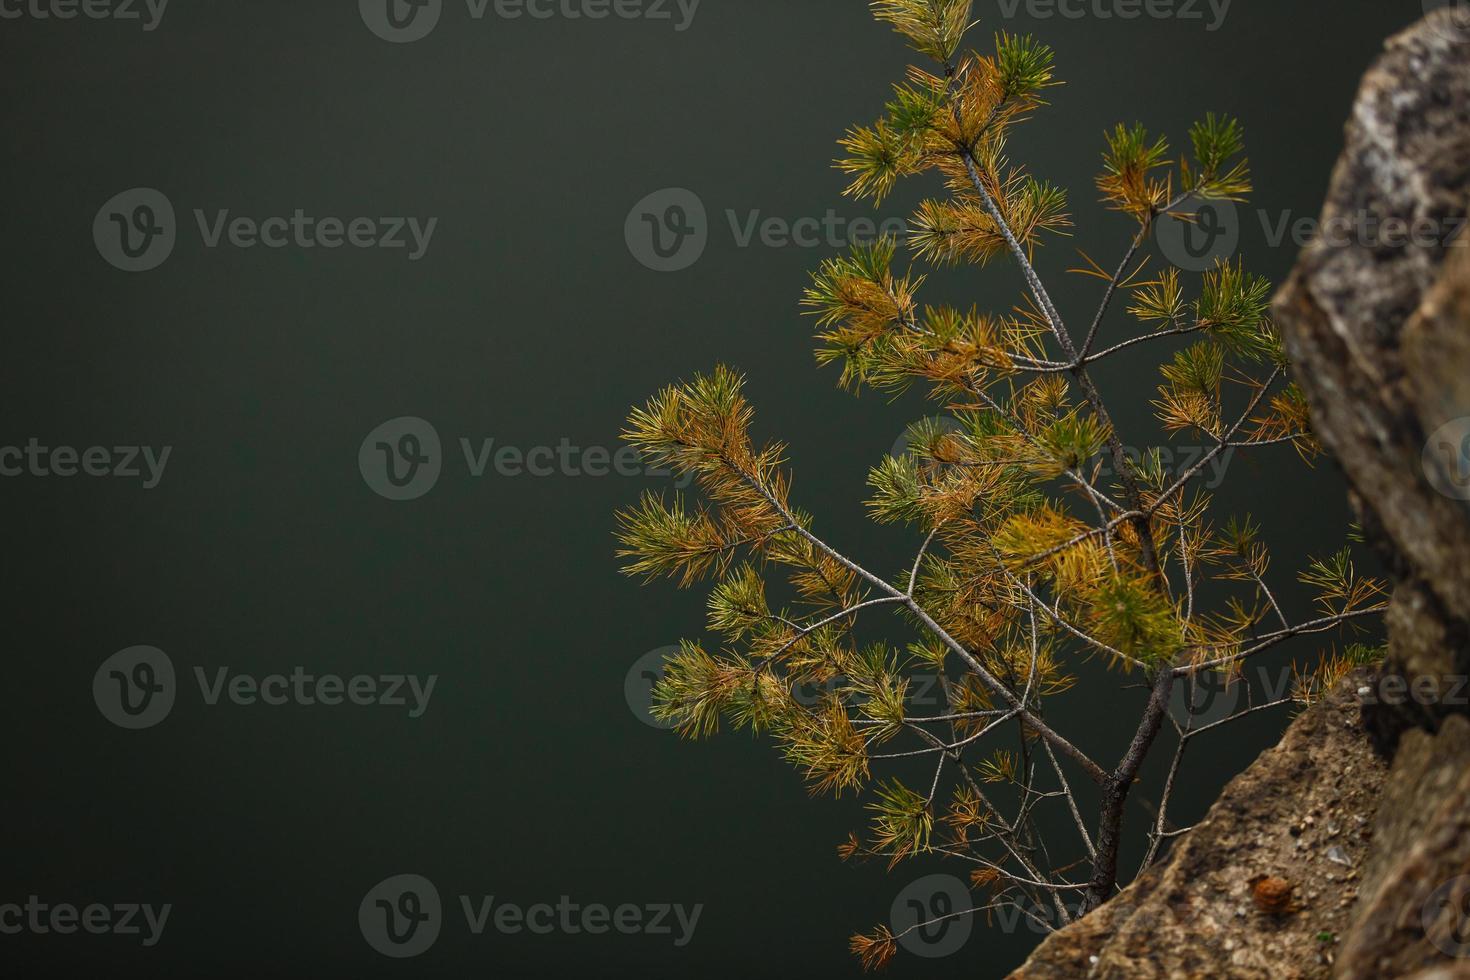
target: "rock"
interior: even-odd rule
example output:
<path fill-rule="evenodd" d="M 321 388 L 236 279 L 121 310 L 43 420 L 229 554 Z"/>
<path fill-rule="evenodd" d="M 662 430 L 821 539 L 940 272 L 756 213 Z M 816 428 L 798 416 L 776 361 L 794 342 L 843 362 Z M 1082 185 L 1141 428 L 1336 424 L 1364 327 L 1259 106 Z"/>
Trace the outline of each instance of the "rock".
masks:
<path fill-rule="evenodd" d="M 1363 896 L 1340 957 L 1336 976 L 1356 980 L 1396 977 L 1459 957 L 1470 963 L 1470 763 L 1470 721 L 1458 716 L 1448 719 L 1438 734 L 1416 731 L 1406 733 L 1381 797 L 1375 843 L 1364 877 Z M 1462 879 L 1462 891 L 1454 891 L 1456 879 Z"/>
<path fill-rule="evenodd" d="M 1470 486 L 1459 471 L 1463 437 L 1470 434 L 1470 332 L 1464 328 L 1470 304 L 1470 234 L 1463 230 L 1470 204 L 1470 46 L 1453 28 L 1454 10 L 1444 9 L 1388 42 L 1387 52 L 1366 76 L 1346 130 L 1346 148 L 1334 172 L 1321 220 L 1324 233 L 1305 250 L 1274 304 L 1275 315 L 1311 408 L 1317 433 L 1342 468 L 1364 525 L 1400 582 L 1390 619 L 1393 673 L 1408 677 L 1461 675 L 1469 671 L 1465 627 L 1470 611 Z M 1377 724 L 1388 748 L 1403 728 L 1443 716 L 1438 705 L 1395 705 Z M 1391 222 L 1422 232 L 1407 237 L 1390 234 Z M 1354 230 L 1345 235 L 1329 233 L 1345 226 Z"/>
<path fill-rule="evenodd" d="M 1434 967 L 1414 974 L 1406 980 L 1470 980 L 1470 962 L 1453 965 Z"/>
<path fill-rule="evenodd" d="M 1367 737 L 1355 691 L 1363 679 L 1355 676 L 1293 722 L 1281 742 L 1230 783 L 1204 819 L 1176 844 L 1171 854 L 1096 912 L 1047 938 L 1012 980 L 1052 980 L 1065 977 L 1123 978 L 1226 977 L 1325 977 L 1323 934 L 1343 934 L 1352 923 L 1352 910 L 1337 901 L 1343 886 L 1327 879 L 1335 866 L 1300 852 L 1291 831 L 1298 814 L 1330 809 L 1369 815 L 1376 813 L 1388 768 Z M 1356 823 L 1341 835 L 1340 851 L 1356 866 L 1365 862 L 1371 838 L 1366 826 Z"/>

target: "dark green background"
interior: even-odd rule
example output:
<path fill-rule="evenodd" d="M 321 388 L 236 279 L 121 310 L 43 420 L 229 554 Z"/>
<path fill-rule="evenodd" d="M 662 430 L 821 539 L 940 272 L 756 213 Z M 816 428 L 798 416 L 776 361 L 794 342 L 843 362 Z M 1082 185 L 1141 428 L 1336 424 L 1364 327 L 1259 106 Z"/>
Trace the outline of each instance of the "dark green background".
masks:
<path fill-rule="evenodd" d="M 0 936 L 0 960 L 26 976 L 855 976 L 846 937 L 885 919 L 894 894 L 931 866 L 842 866 L 832 848 L 863 817 L 854 802 L 815 801 L 769 747 L 736 735 L 693 746 L 640 724 L 623 700 L 624 673 L 641 654 L 701 630 L 703 596 L 624 580 L 612 556 L 612 512 L 659 479 L 468 477 L 454 455 L 436 490 L 416 503 L 387 503 L 358 476 L 357 445 L 382 420 L 419 414 L 451 442 L 463 435 L 516 445 L 613 445 L 628 406 L 667 382 L 723 360 L 747 371 L 760 434 L 790 440 L 799 504 L 818 513 L 820 531 L 872 568 L 899 567 L 917 542 L 863 518 L 864 473 L 925 406 L 843 394 L 812 364 L 810 330 L 795 301 L 825 249 L 735 247 L 724 210 L 789 218 L 865 211 L 841 201 L 834 142 L 850 122 L 871 120 L 910 56 L 857 0 L 705 0 L 688 32 L 648 21 L 471 21 L 454 1 L 429 39 L 394 47 L 368 33 L 351 2 L 174 2 L 157 32 L 110 22 L 0 21 L 0 64 L 5 64 L 3 443 L 173 445 L 162 487 L 88 478 L 4 479 L 8 710 L 0 901 L 174 903 L 158 948 L 117 937 Z M 1127 221 L 1097 208 L 1091 183 L 1105 125 L 1138 119 L 1175 137 L 1208 108 L 1245 120 L 1262 209 L 1315 215 L 1358 79 L 1386 35 L 1421 14 L 1418 0 L 1236 0 L 1221 31 L 1179 20 L 1002 22 L 994 1 L 976 4 L 985 27 L 1035 30 L 1057 48 L 1064 88 L 1016 141 L 1014 156 L 1070 190 L 1079 232 L 1047 249 L 1041 265 L 1075 321 L 1096 297 L 1096 283 L 1062 275 L 1081 246 L 1111 265 L 1130 233 Z M 105 199 L 135 185 L 164 190 L 187 222 L 193 207 L 247 214 L 422 215 L 441 219 L 427 258 L 409 264 L 401 252 L 202 249 L 190 226 L 165 266 L 138 276 L 115 271 L 92 248 L 91 219 Z M 428 875 L 450 903 L 462 892 L 517 902 L 704 903 L 694 943 L 677 951 L 665 937 L 468 936 L 453 917 L 432 951 L 407 963 L 379 958 L 357 933 L 356 904 L 371 884 L 400 871 Z M 203 707 L 187 676 L 195 665 L 253 671 L 440 674 L 430 711 L 415 722 L 394 709 Z M 1304 551 L 1333 548 L 1348 517 L 1332 465 L 1308 471 L 1280 448 L 1235 463 L 1226 507 L 1253 505 L 1276 549 L 1283 583 Z M 91 675 L 106 656 L 133 643 L 161 646 L 186 676 L 179 706 L 159 728 L 125 733 L 104 721 L 90 698 Z M 622 225 L 634 201 L 669 185 L 696 190 L 714 218 L 709 250 L 692 270 L 657 275 L 629 256 Z M 1186 823 L 1274 737 L 1280 714 L 1209 741 L 1187 774 L 1174 814 Z M 1115 755 L 1142 694 L 1106 678 L 1071 695 L 1058 724 Z M 1001 976 L 1035 939 L 978 930 L 961 954 L 936 963 L 901 957 L 891 975 Z M 1146 418 L 1158 348 L 1101 375 L 1123 429 Z M 1011 268 L 944 275 L 930 295 L 1004 311 L 1019 295 Z M 1250 267 L 1281 279 L 1295 249 L 1268 249 L 1252 219 L 1242 248 Z M 928 185 L 911 187 L 882 211 L 901 215 Z"/>

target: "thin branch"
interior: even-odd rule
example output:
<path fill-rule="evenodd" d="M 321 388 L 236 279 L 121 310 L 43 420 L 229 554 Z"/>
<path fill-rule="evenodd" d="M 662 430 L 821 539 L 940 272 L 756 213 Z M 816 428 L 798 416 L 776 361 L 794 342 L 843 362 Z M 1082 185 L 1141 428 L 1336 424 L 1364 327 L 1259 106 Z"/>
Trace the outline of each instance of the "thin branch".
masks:
<path fill-rule="evenodd" d="M 1172 759 L 1160 800 L 1154 828 L 1151 835 L 1148 849 L 1139 869 L 1139 873 L 1152 864 L 1161 843 L 1164 838 L 1168 807 L 1179 771 L 1188 745 L 1188 735 L 1193 723 L 1193 713 L 1187 717 Z M 1193 704 L 1194 677 L 1186 680 L 1186 704 Z M 1180 727 L 1175 723 L 1176 730 Z"/>
<path fill-rule="evenodd" d="M 1197 324 L 1192 326 L 1159 330 L 1137 336 L 1083 358 L 1080 363 L 1086 365 L 1100 361 L 1113 354 L 1139 344 L 1167 337 L 1192 334 L 1206 329 Z"/>
<path fill-rule="evenodd" d="M 1244 709 L 1225 719 L 1185 733 L 1182 739 L 1186 741 L 1212 730 L 1222 727 L 1249 715 L 1278 706 L 1290 703 L 1295 699 L 1290 696 Z"/>
<path fill-rule="evenodd" d="M 923 560 L 943 522 L 932 529 L 923 544 L 913 564 L 907 588 L 907 594 L 910 598 L 914 594 L 918 573 Z"/>
<path fill-rule="evenodd" d="M 1163 504 L 1180 491 L 1217 456 L 1228 448 L 1232 439 L 1244 425 L 1263 399 L 1271 386 L 1283 373 L 1283 369 L 1278 365 L 1263 383 L 1246 409 L 1223 437 L 1218 437 L 1218 444 L 1187 470 L 1146 509 L 1150 514 L 1156 512 Z"/>
<path fill-rule="evenodd" d="M 1102 322 L 1120 283 L 1145 239 L 1147 227 L 1144 227 L 1135 237 L 1110 281 L 1081 348 L 1077 364 L 1085 364 Z"/>
<path fill-rule="evenodd" d="M 1275 632 L 1259 638 L 1253 646 L 1222 658 L 1175 667 L 1173 673 L 1180 676 L 1234 664 L 1260 653 L 1296 636 L 1326 632 L 1350 620 L 1385 612 L 1388 607 L 1386 603 L 1376 606 L 1358 610 L 1352 610 L 1302 623 L 1288 629 Z"/>
<path fill-rule="evenodd" d="M 1276 614 L 1283 628 L 1289 630 L 1292 626 L 1276 599 L 1273 593 L 1260 574 L 1252 567 L 1248 570 L 1255 583 L 1265 596 L 1269 604 Z"/>
<path fill-rule="evenodd" d="M 792 638 L 771 654 L 771 658 L 778 657 L 820 628 L 856 614 L 865 609 L 882 605 L 896 604 L 904 601 L 905 596 L 887 596 L 868 600 L 842 610 L 806 627 L 801 627 L 798 631 L 798 635 Z"/>
<path fill-rule="evenodd" d="M 1051 746 L 1043 741 L 1043 746 L 1059 782 L 1075 824 L 1090 859 L 1096 860 L 1096 852 L 1091 838 L 1081 814 L 1074 795 L 1062 769 L 1057 760 Z"/>

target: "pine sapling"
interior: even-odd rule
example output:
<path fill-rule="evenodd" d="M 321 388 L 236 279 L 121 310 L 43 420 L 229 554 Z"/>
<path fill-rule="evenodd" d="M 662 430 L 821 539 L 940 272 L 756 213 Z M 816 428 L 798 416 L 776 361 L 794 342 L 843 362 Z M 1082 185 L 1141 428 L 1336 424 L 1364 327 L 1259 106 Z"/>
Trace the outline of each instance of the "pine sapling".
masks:
<path fill-rule="evenodd" d="M 1200 727 L 1168 710 L 1177 684 L 1187 696 L 1210 671 L 1236 678 L 1246 662 L 1296 637 L 1355 629 L 1385 609 L 1383 585 L 1357 573 L 1349 551 L 1308 563 L 1300 579 L 1321 597 L 1316 615 L 1292 622 L 1270 586 L 1270 552 L 1249 518 L 1218 523 L 1199 477 L 1223 454 L 1289 444 L 1308 462 L 1321 451 L 1267 308 L 1272 287 L 1238 261 L 1220 261 L 1197 278 L 1149 253 L 1155 223 L 1189 218 L 1200 201 L 1244 201 L 1252 188 L 1240 123 L 1211 113 L 1189 130 L 1189 148 L 1177 161 L 1168 142 L 1135 124 L 1106 132 L 1096 185 L 1104 204 L 1129 219 L 1133 234 L 1111 272 L 1085 255 L 1076 273 L 1097 279 L 1100 293 L 1082 332 L 1067 324 L 1032 261 L 1045 241 L 1071 227 L 1065 193 L 1007 160 L 1009 135 L 1041 109 L 1055 81 L 1052 50 L 1031 37 L 999 33 L 985 56 L 963 48 L 972 23 L 971 0 L 874 0 L 872 10 L 933 64 L 909 69 L 881 118 L 841 139 L 849 196 L 880 203 L 902 179 L 933 173 L 944 190 L 911 215 L 906 243 L 884 238 L 822 263 L 801 301 L 817 322 L 817 362 L 839 369 L 841 386 L 896 394 L 919 385 L 960 424 L 915 424 L 903 453 L 882 458 L 870 473 L 868 506 L 875 521 L 912 527 L 918 550 L 902 569 L 875 572 L 819 532 L 815 518 L 794 501 L 784 445 L 755 442 L 741 375 L 724 366 L 663 390 L 631 415 L 624 436 L 652 463 L 693 479 L 699 499 L 649 494 L 618 518 L 627 573 L 690 585 L 713 578 L 707 621 L 716 642 L 685 640 L 653 691 L 654 712 L 686 736 L 711 736 L 722 724 L 768 734 L 818 793 L 868 793 L 873 827 L 838 848 L 844 858 L 946 856 L 969 867 L 976 913 L 1011 907 L 1062 925 L 1106 900 L 1120 887 L 1125 803 L 1161 732 L 1171 732 L 1175 752 L 1143 839 L 1144 867 L 1179 834 L 1166 815 L 1188 745 L 1205 734 L 1266 707 L 1310 700 L 1382 650 L 1364 642 L 1318 657 L 1288 694 Z M 1090 369 L 1099 361 L 1169 346 L 1151 406 L 1165 434 L 1199 439 L 1211 448 L 1181 473 L 1170 473 L 1159 449 L 1130 457 Z M 1121 688 L 1145 686 L 1148 696 L 1122 757 L 1107 760 L 1045 710 L 1048 701 L 1078 683 L 1077 665 L 1094 658 L 1109 665 Z M 1008 312 L 919 302 L 925 275 L 897 262 L 901 243 L 918 264 L 1013 262 L 1024 292 Z M 897 614 L 913 633 L 905 649 L 855 636 L 861 618 Z M 882 927 L 851 942 L 864 966 L 883 966 L 903 936 Z M 920 677 L 937 677 L 945 707 L 924 709 L 913 703 Z M 1055 809 L 1076 839 L 1044 840 L 1041 816 Z M 891 773 L 927 763 L 915 786 Z M 1105 342 L 1120 320 L 1137 326 Z"/>

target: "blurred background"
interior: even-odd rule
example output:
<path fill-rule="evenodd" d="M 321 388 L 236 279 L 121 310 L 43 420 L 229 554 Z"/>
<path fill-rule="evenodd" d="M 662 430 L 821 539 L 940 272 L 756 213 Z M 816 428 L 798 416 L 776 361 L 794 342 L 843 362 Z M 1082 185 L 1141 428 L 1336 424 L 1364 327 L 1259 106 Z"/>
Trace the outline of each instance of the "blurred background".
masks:
<path fill-rule="evenodd" d="M 796 502 L 817 514 L 822 535 L 872 569 L 902 567 L 919 542 L 864 517 L 865 473 L 933 403 L 844 394 L 813 362 L 812 322 L 797 308 L 809 272 L 875 223 L 900 219 L 935 185 L 919 179 L 874 212 L 843 199 L 835 142 L 850 124 L 874 120 L 911 54 L 858 0 L 628 0 L 601 19 L 597 0 L 476 4 L 292 3 L 65 4 L 64 0 L 4 0 L 0 52 L 10 80 L 4 108 L 7 350 L 1 364 L 7 562 L 4 616 L 10 630 L 1 902 L 172 906 L 162 936 L 0 930 L 0 957 L 16 976 L 561 976 L 858 975 L 847 937 L 882 922 L 916 879 L 966 870 L 939 863 L 842 865 L 834 846 L 866 821 L 859 800 L 815 800 L 769 745 L 738 734 L 690 745 L 646 721 L 649 655 L 703 629 L 703 595 L 622 578 L 611 538 L 614 510 L 674 482 L 616 455 L 626 410 L 666 383 L 725 362 L 746 372 L 760 436 L 790 442 Z M 980 0 L 976 48 L 995 30 L 1035 33 L 1056 48 L 1063 86 L 1013 143 L 1012 158 L 1070 191 L 1075 237 L 1053 240 L 1039 261 L 1064 312 L 1091 312 L 1100 283 L 1067 274 L 1080 247 L 1112 268 L 1133 229 L 1093 202 L 1103 129 L 1136 120 L 1182 144 L 1189 123 L 1212 109 L 1243 119 L 1257 190 L 1221 246 L 1279 283 L 1299 248 L 1290 225 L 1316 216 L 1356 85 L 1386 36 L 1423 14 L 1419 0 L 1179 0 L 1132 19 L 1127 1 Z M 1232 460 L 1219 515 L 1251 508 L 1276 552 L 1285 605 L 1310 608 L 1290 583 L 1305 554 L 1336 550 L 1350 521 L 1338 473 L 1279 447 Z M 459 896 L 474 903 L 703 906 L 692 936 L 469 930 Z M 383 880 L 408 873 L 432 881 L 444 905 L 438 940 L 411 960 L 382 956 L 359 926 L 359 908 Z M 436 679 L 416 718 L 378 679 L 366 704 L 237 703 L 228 682 L 298 671 L 314 676 Z M 1279 710 L 1260 714 L 1195 750 L 1172 810 L 1187 826 L 1287 723 Z M 940 958 L 901 954 L 891 975 L 1001 977 L 1040 937 L 1023 924 L 976 926 Z M 1095 670 L 1050 715 L 1112 757 L 1125 745 L 1144 693 Z M 1147 432 L 1162 345 L 1097 371 L 1122 431 Z M 1005 311 L 1020 297 L 1012 267 L 938 274 L 924 298 Z M 144 721 L 106 704 L 117 677 L 150 681 L 163 701 Z M 1325 646 L 1307 639 L 1269 663 L 1276 670 Z M 1129 813 L 1135 846 L 1147 821 L 1145 787 Z M 377 443 L 405 451 L 389 479 Z M 1132 335 L 1120 316 L 1103 339 Z"/>

